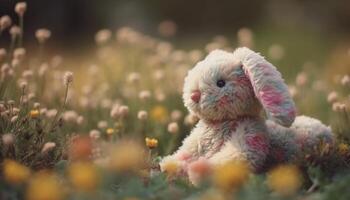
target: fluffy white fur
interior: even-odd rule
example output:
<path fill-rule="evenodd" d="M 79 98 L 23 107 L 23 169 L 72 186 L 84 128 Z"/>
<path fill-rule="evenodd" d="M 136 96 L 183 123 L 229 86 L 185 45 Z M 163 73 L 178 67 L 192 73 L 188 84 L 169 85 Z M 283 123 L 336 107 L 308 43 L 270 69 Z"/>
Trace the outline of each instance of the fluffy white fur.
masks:
<path fill-rule="evenodd" d="M 253 170 L 258 171 L 263 170 L 267 160 L 284 161 L 289 161 L 303 153 L 305 149 L 311 148 L 322 140 L 332 143 L 333 137 L 330 129 L 317 120 L 303 116 L 297 117 L 295 121 L 295 108 L 281 75 L 272 64 L 266 61 L 263 57 L 247 48 L 239 48 L 233 53 L 217 50 L 213 51 L 202 61 L 189 71 L 184 83 L 183 98 L 185 106 L 194 114 L 198 116 L 200 120 L 191 133 L 183 142 L 182 146 L 172 155 L 164 157 L 160 164 L 162 172 L 168 162 L 176 162 L 180 167 L 179 174 L 188 175 L 193 183 L 198 182 L 191 171 L 190 165 L 199 159 L 204 160 L 211 165 L 218 165 L 233 160 L 244 160 L 249 162 Z M 200 98 L 198 102 L 191 99 L 192 92 L 200 92 Z M 260 114 L 263 109 L 270 120 L 265 121 Z M 219 86 L 218 81 L 225 81 L 224 86 Z"/>

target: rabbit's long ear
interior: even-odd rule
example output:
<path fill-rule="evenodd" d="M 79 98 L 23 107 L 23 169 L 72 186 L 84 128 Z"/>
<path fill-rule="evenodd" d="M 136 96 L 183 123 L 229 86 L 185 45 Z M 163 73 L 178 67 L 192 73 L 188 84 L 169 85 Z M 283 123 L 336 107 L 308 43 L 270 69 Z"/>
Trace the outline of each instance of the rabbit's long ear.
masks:
<path fill-rule="evenodd" d="M 253 87 L 256 96 L 262 105 L 267 114 L 269 118 L 278 123 L 282 125 L 287 127 L 291 125 L 295 118 L 295 105 L 289 93 L 288 88 L 281 76 L 281 75 L 273 65 L 267 61 L 259 54 L 245 47 L 241 47 L 234 51 L 234 55 L 237 59 L 241 61 L 243 68 Z"/>

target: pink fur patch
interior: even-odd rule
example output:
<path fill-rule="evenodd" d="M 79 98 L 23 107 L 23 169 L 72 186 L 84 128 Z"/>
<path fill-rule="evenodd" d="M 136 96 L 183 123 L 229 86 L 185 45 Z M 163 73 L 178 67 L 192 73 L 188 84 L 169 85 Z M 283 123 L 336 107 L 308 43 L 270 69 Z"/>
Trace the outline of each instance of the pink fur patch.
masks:
<path fill-rule="evenodd" d="M 179 152 L 176 157 L 180 160 L 183 161 L 189 160 L 191 157 L 192 156 L 188 153 L 184 152 Z"/>
<path fill-rule="evenodd" d="M 218 105 L 221 107 L 223 107 L 229 103 L 229 97 L 225 95 L 226 96 L 221 97 L 219 100 Z"/>
<path fill-rule="evenodd" d="M 266 105 L 271 106 L 278 105 L 282 103 L 283 99 L 282 95 L 276 90 L 272 87 L 270 86 L 266 86 L 260 91 L 259 92 L 260 98 L 264 103 Z"/>
<path fill-rule="evenodd" d="M 268 152 L 268 147 L 267 143 L 266 138 L 265 136 L 261 134 L 259 134 L 255 135 L 246 137 L 246 142 L 248 145 L 249 146 L 254 149 L 266 153 Z"/>

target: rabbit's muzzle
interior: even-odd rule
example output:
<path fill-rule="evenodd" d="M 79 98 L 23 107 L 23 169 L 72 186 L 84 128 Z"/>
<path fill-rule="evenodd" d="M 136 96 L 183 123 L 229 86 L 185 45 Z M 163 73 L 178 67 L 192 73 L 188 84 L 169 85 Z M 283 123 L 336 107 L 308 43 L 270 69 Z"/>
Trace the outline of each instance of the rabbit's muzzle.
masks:
<path fill-rule="evenodd" d="M 201 94 L 199 90 L 195 90 L 197 91 L 193 91 L 191 94 L 191 100 L 196 103 L 199 103 L 201 96 Z"/>

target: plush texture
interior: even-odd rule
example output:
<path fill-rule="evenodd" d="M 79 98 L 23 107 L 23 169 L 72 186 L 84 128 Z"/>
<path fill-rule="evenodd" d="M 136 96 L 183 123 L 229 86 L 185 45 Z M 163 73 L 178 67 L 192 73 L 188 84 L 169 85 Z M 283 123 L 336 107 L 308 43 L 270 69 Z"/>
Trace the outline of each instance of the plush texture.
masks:
<path fill-rule="evenodd" d="M 214 50 L 202 61 L 196 64 L 194 68 L 189 71 L 184 83 L 183 96 L 184 103 L 188 110 L 200 118 L 199 122 L 183 142 L 182 146 L 172 155 L 164 157 L 160 164 L 161 170 L 165 170 L 167 163 L 172 162 L 180 166 L 178 175 L 189 175 L 191 182 L 195 184 L 199 181 L 192 171 L 195 167 L 190 166 L 200 162 L 213 166 L 234 160 L 243 160 L 248 162 L 253 170 L 257 172 L 264 170 L 267 161 L 285 162 L 291 161 L 313 146 L 319 144 L 321 140 L 332 143 L 333 137 L 330 128 L 325 126 L 318 120 L 303 116 L 295 117 L 295 105 L 281 76 L 275 67 L 260 55 L 247 48 L 241 47 L 231 53 L 220 50 Z M 261 114 L 262 109 L 266 113 L 268 120 L 262 119 Z"/>

